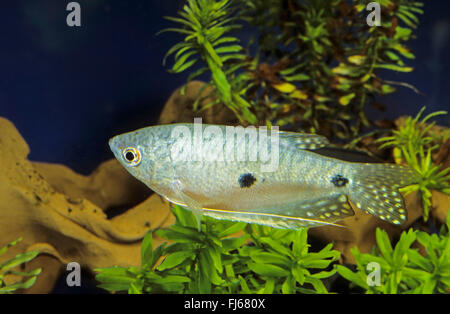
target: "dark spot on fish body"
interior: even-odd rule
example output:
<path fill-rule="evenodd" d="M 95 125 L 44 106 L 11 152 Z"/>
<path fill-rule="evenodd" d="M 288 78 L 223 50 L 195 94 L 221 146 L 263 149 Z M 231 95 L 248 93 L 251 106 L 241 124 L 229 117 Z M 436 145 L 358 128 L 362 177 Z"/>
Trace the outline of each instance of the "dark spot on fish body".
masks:
<path fill-rule="evenodd" d="M 250 173 L 244 173 L 246 174 L 242 174 L 239 178 L 238 181 L 241 188 L 247 188 L 252 186 L 256 180 L 256 178 Z"/>
<path fill-rule="evenodd" d="M 337 187 L 344 187 L 349 181 L 349 180 L 341 175 L 335 175 L 331 180 L 332 183 Z"/>

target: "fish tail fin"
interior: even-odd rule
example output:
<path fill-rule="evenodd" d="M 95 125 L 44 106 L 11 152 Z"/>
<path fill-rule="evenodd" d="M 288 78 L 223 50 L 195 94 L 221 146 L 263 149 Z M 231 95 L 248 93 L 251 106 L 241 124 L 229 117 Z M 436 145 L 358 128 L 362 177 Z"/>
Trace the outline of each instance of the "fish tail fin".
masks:
<path fill-rule="evenodd" d="M 400 225 L 406 222 L 407 218 L 407 212 L 405 207 L 403 198 L 398 189 L 405 186 L 412 184 L 417 181 L 417 177 L 410 167 L 392 164 L 360 164 L 361 168 L 357 170 L 350 189 L 349 196 L 350 202 L 357 208 L 392 224 Z"/>

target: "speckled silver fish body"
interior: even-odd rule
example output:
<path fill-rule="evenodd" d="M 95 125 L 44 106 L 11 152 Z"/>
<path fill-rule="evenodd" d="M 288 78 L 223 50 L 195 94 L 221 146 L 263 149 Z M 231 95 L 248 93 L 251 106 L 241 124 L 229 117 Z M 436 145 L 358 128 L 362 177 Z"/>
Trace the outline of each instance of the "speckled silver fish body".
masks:
<path fill-rule="evenodd" d="M 192 210 L 196 216 L 205 215 L 220 219 L 225 219 L 292 229 L 330 224 L 355 214 L 352 208 L 357 208 L 394 224 L 401 224 L 406 221 L 406 210 L 398 188 L 410 184 L 415 176 L 409 168 L 391 164 L 373 164 L 348 162 L 317 154 L 313 150 L 328 145 L 327 138 L 316 135 L 260 129 L 256 132 L 242 132 L 243 128 L 238 131 L 227 133 L 232 127 L 202 124 L 171 124 L 149 127 L 116 136 L 110 140 L 110 146 L 117 159 L 131 174 L 168 200 Z"/>

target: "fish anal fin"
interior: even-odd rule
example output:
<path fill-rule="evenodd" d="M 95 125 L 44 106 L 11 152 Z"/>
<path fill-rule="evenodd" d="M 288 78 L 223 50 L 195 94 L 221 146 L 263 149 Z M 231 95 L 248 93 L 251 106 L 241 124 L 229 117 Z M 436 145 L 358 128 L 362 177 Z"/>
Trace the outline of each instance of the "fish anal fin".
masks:
<path fill-rule="evenodd" d="M 330 226 L 345 227 L 331 222 L 326 222 L 312 219 L 297 217 L 287 216 L 276 214 L 261 213 L 233 211 L 226 211 L 211 209 L 205 209 L 205 215 L 216 219 L 222 219 L 242 222 L 269 226 L 274 228 L 289 229 L 293 229 L 295 230 L 300 228 L 324 226 Z"/>
<path fill-rule="evenodd" d="M 306 227 L 315 227 L 328 225 L 341 227 L 343 226 L 335 224 L 335 222 L 344 218 L 355 215 L 348 201 L 347 197 L 343 194 L 335 194 L 328 196 L 306 201 L 294 202 L 287 207 L 283 208 L 278 207 L 274 208 L 266 208 L 256 211 L 225 210 L 209 208 L 204 208 L 204 214 L 217 219 L 224 219 L 264 225 L 270 226 L 275 228 L 296 229 Z"/>
<path fill-rule="evenodd" d="M 354 212 L 348 201 L 347 195 L 343 194 L 334 194 L 313 200 L 310 200 L 299 205 L 297 212 L 305 218 L 331 223 L 354 215 Z"/>

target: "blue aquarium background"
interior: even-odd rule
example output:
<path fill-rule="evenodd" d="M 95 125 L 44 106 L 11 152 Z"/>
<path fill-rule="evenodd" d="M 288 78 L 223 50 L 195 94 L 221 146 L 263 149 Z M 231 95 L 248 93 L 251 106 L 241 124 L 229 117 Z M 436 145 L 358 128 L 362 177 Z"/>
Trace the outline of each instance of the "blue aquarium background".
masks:
<path fill-rule="evenodd" d="M 0 3 L 1 46 L 0 53 L 0 115 L 12 121 L 31 147 L 30 160 L 65 164 L 79 173 L 88 174 L 103 161 L 113 157 L 107 145 L 108 138 L 119 133 L 156 123 L 161 109 L 172 92 L 184 83 L 188 73 L 173 75 L 162 64 L 163 57 L 169 48 L 181 38 L 176 33 L 155 34 L 172 24 L 162 17 L 176 14 L 183 2 L 179 0 L 137 0 L 79 1 L 82 11 L 82 27 L 69 27 L 66 23 L 68 1 L 54 0 L 14 0 Z M 450 108 L 450 53 L 450 36 L 449 1 L 425 0 L 425 13 L 422 17 L 416 40 L 409 44 L 417 58 L 410 64 L 416 68 L 412 73 L 389 74 L 391 79 L 408 82 L 418 88 L 426 96 L 421 96 L 406 88 L 399 88 L 398 92 L 382 100 L 387 106 L 387 111 L 382 113 L 375 111 L 368 113 L 371 118 L 392 118 L 406 114 L 415 115 L 422 106 L 427 105 L 428 112 Z M 445 125 L 449 124 L 448 115 L 437 121 Z M 241 35 L 247 36 L 245 27 Z"/>

